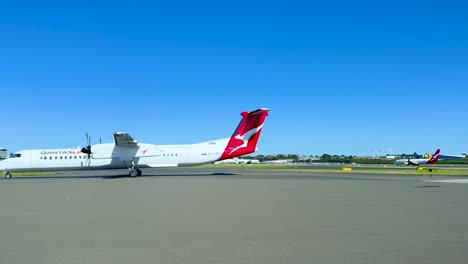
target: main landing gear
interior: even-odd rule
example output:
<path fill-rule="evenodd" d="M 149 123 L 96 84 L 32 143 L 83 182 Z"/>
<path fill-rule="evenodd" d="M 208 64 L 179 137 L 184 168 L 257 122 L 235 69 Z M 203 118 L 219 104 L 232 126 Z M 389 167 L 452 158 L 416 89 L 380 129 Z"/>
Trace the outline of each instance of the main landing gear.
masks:
<path fill-rule="evenodd" d="M 6 172 L 4 177 L 7 179 L 8 179 L 12 178 L 12 174 L 8 171 Z"/>
<path fill-rule="evenodd" d="M 132 160 L 130 164 L 124 161 L 124 162 L 127 166 L 129 170 L 129 176 L 132 177 L 140 176 L 142 175 L 142 171 L 139 168 L 135 167 L 135 165 L 133 161 Z"/>
<path fill-rule="evenodd" d="M 142 171 L 138 168 L 134 168 L 134 167 L 132 168 L 128 168 L 130 169 L 129 174 L 130 178 L 131 177 L 141 176 L 142 175 Z"/>

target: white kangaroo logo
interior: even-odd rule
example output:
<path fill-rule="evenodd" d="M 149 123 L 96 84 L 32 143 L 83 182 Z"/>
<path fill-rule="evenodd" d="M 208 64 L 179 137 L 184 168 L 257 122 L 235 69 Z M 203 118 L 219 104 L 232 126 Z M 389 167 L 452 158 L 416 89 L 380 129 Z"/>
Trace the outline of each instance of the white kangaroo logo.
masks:
<path fill-rule="evenodd" d="M 239 149 L 243 148 L 247 146 L 248 142 L 253 135 L 262 129 L 263 124 L 258 127 L 255 128 L 248 131 L 243 135 L 239 134 L 234 137 L 236 139 L 243 141 L 243 144 L 233 149 L 229 154 L 231 154 Z"/>

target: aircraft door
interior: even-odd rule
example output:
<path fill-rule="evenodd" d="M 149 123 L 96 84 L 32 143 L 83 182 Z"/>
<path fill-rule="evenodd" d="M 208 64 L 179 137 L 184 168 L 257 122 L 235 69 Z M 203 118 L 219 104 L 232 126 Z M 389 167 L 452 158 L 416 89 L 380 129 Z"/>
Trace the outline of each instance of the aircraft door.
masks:
<path fill-rule="evenodd" d="M 181 155 L 182 153 L 182 161 L 179 163 L 185 164 L 183 163 L 187 164 L 191 162 L 190 148 L 183 148 Z"/>
<path fill-rule="evenodd" d="M 40 157 L 38 152 L 30 152 L 27 158 L 26 156 L 25 158 L 30 160 L 28 162 L 31 168 L 38 168 L 39 164 L 38 165 L 39 159 Z"/>

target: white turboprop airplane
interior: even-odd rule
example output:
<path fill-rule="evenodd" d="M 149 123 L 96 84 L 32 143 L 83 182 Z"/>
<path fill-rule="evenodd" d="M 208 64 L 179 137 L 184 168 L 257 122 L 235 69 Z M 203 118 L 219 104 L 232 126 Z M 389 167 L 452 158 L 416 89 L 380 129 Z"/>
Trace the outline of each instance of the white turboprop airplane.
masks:
<path fill-rule="evenodd" d="M 439 161 L 439 157 L 440 149 L 436 149 L 438 150 L 429 158 L 418 158 L 400 159 L 395 161 L 394 164 L 399 165 L 411 165 L 418 166 L 422 164 L 430 164 L 435 163 Z"/>
<path fill-rule="evenodd" d="M 5 160 L 0 161 L 0 170 L 5 171 L 5 178 L 12 178 L 12 172 L 23 171 L 43 171 L 109 169 L 129 168 L 129 177 L 141 176 L 142 172 L 139 168 L 165 167 L 188 166 L 199 165 L 232 158 L 252 153 L 259 149 L 255 148 L 265 120 L 268 115 L 269 109 L 262 108 L 255 111 L 241 113 L 242 119 L 231 137 L 194 144 L 182 145 L 159 145 L 139 143 L 127 133 L 121 132 L 114 133 L 114 143 L 90 145 L 81 149 L 37 149 L 23 150 L 15 153 Z"/>

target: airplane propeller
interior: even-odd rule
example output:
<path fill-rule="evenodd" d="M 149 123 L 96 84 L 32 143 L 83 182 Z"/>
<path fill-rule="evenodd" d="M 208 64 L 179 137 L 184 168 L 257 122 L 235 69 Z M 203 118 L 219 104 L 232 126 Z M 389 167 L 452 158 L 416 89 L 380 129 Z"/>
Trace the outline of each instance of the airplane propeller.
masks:
<path fill-rule="evenodd" d="M 86 134 L 87 146 L 81 149 L 81 152 L 84 153 L 88 154 L 88 158 L 90 158 L 91 152 L 92 154 L 91 149 L 91 138 L 88 134 L 87 132 Z"/>

